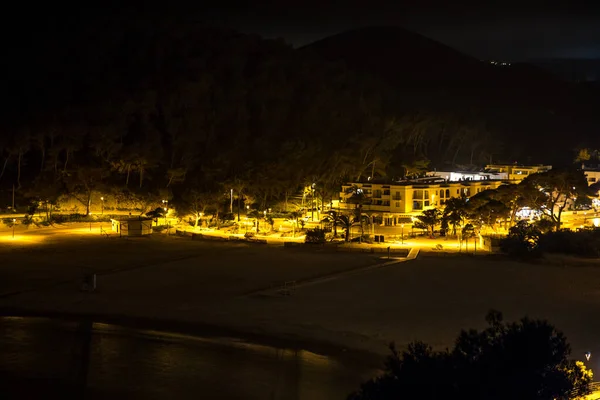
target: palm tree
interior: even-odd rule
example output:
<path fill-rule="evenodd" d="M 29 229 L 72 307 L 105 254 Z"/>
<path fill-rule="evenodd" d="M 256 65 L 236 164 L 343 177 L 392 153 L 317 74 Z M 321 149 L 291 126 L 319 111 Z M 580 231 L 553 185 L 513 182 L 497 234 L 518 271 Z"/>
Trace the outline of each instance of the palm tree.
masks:
<path fill-rule="evenodd" d="M 350 238 L 350 230 L 352 225 L 352 221 L 350 217 L 346 215 L 339 215 L 337 218 L 337 223 L 341 228 L 345 230 L 345 241 L 348 242 Z"/>
<path fill-rule="evenodd" d="M 336 211 L 330 211 L 328 215 L 323 219 L 323 223 L 324 222 L 332 223 L 331 224 L 333 228 L 334 237 L 337 237 L 337 231 L 338 215 Z"/>
<path fill-rule="evenodd" d="M 228 184 L 233 192 L 237 194 L 237 221 L 240 222 L 240 214 L 241 204 L 247 185 L 246 181 L 240 178 L 236 178 Z"/>
<path fill-rule="evenodd" d="M 466 224 L 462 230 L 462 237 L 465 241 L 465 251 L 468 251 L 468 240 L 471 238 L 476 237 L 475 229 L 474 229 L 473 225 L 469 223 L 470 224 Z"/>
<path fill-rule="evenodd" d="M 358 187 L 356 184 L 345 190 L 346 193 L 352 195 L 345 201 L 350 204 L 355 204 L 355 211 L 356 219 L 359 220 L 362 213 L 362 208 L 364 204 L 369 204 L 370 200 L 364 193 L 363 189 Z"/>
<path fill-rule="evenodd" d="M 465 218 L 467 214 L 467 202 L 465 198 L 451 198 L 446 201 L 444 210 L 442 218 L 446 224 L 452 225 L 453 231 L 453 235 L 456 236 L 456 228 L 461 225 Z"/>

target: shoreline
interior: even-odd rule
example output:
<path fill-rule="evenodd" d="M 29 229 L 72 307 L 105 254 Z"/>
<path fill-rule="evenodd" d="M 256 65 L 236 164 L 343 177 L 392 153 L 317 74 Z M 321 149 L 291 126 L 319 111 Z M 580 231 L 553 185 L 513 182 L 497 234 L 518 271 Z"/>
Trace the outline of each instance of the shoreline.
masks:
<path fill-rule="evenodd" d="M 368 350 L 353 348 L 323 340 L 255 332 L 249 330 L 206 323 L 122 315 L 116 314 L 64 312 L 60 311 L 37 311 L 20 308 L 10 308 L 2 307 L 0 311 L 0 318 L 33 318 L 57 320 L 72 322 L 89 321 L 117 326 L 130 329 L 156 331 L 163 333 L 184 335 L 201 338 L 220 339 L 236 342 L 242 342 L 284 349 L 305 350 L 320 355 L 355 364 L 359 363 L 364 367 L 381 370 L 385 360 L 385 356 Z"/>

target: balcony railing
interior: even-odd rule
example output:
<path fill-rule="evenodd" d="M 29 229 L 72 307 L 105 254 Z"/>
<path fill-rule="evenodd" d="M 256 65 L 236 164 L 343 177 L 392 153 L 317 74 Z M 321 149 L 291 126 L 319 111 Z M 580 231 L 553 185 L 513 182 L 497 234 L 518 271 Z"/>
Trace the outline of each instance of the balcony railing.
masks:
<path fill-rule="evenodd" d="M 588 386 L 588 387 L 590 394 L 600 394 L 600 381 L 596 382 L 591 382 Z M 586 398 L 576 391 L 572 391 L 569 395 L 570 398 L 575 399 L 579 399 Z"/>
<path fill-rule="evenodd" d="M 390 205 L 364 205 L 363 207 L 363 211 L 390 211 Z"/>

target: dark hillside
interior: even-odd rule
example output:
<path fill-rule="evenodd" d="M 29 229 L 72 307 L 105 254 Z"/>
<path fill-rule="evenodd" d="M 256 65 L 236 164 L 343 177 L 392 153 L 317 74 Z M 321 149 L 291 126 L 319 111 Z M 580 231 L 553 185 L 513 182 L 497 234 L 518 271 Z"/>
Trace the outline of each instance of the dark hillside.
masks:
<path fill-rule="evenodd" d="M 401 95 L 402 109 L 435 114 L 449 114 L 478 126 L 494 139 L 497 158 L 518 159 L 524 162 L 568 162 L 572 156 L 571 149 L 583 144 L 590 145 L 598 140 L 595 133 L 600 125 L 594 110 L 595 105 L 600 104 L 598 93 L 591 90 L 584 91 L 576 85 L 563 81 L 551 73 L 534 65 L 524 64 L 501 66 L 481 61 L 421 35 L 396 27 L 369 27 L 343 32 L 306 46 L 302 50 L 330 60 L 343 61 L 348 67 L 385 81 Z"/>

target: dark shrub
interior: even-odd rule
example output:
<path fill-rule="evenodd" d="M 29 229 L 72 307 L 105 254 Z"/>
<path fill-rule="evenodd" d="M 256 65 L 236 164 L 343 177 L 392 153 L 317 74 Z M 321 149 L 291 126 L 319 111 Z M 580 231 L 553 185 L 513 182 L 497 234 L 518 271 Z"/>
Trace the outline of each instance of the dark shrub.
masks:
<path fill-rule="evenodd" d="M 525 221 L 519 221 L 516 225 L 510 228 L 508 236 L 500 242 L 500 250 L 512 257 L 523 258 L 533 258 L 541 256 L 541 253 L 538 245 L 541 234 L 539 230 L 534 226 L 529 224 Z"/>
<path fill-rule="evenodd" d="M 460 331 L 452 350 L 436 351 L 423 342 L 414 342 L 401 352 L 391 345 L 392 354 L 386 360 L 384 373 L 364 383 L 359 390 L 348 396 L 349 400 L 445 399 L 444 400 L 555 399 L 579 398 L 589 392 L 592 375 L 582 362 L 571 361 L 571 349 L 563 333 L 546 321 L 524 318 L 517 322 L 505 323 L 500 312 L 490 311 L 486 317 L 489 327 L 480 331 L 473 329 Z M 500 375 L 503 382 L 497 381 Z"/>
<path fill-rule="evenodd" d="M 86 217 L 86 215 L 78 213 L 73 213 L 69 215 L 69 221 L 72 222 L 80 222 L 85 221 Z"/>
<path fill-rule="evenodd" d="M 540 238 L 539 245 L 541 251 L 549 253 L 557 253 L 589 257 L 598 257 L 600 254 L 600 236 L 599 232 L 593 231 L 583 231 L 575 232 L 567 230 L 563 230 L 556 232 L 548 232 Z"/>
<path fill-rule="evenodd" d="M 57 223 L 63 223 L 68 222 L 70 221 L 70 217 L 69 215 L 57 214 L 53 214 L 51 217 L 52 222 Z"/>
<path fill-rule="evenodd" d="M 13 218 L 6 218 L 2 219 L 3 224 L 10 228 L 11 227 L 16 223 L 13 222 Z"/>
<path fill-rule="evenodd" d="M 309 229 L 306 233 L 305 239 L 305 243 L 316 244 L 324 244 L 326 240 L 325 239 L 325 231 L 319 228 L 314 228 L 316 229 Z"/>

